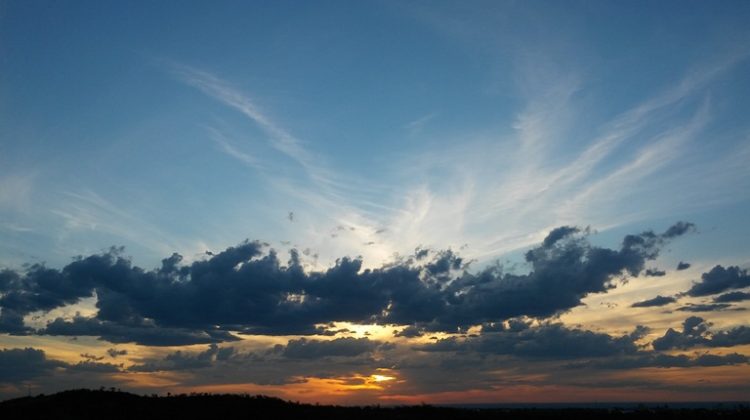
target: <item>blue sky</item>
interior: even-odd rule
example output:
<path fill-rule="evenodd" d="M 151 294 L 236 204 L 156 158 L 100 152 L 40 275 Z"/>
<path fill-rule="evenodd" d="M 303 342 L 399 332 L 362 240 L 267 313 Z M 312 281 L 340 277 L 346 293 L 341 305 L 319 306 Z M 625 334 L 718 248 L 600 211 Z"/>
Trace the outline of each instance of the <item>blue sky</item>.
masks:
<path fill-rule="evenodd" d="M 481 257 L 493 257 L 519 245 L 530 245 L 518 235 L 539 235 L 561 223 L 586 224 L 602 229 L 624 224 L 697 217 L 703 212 L 730 208 L 746 201 L 748 186 L 743 156 L 747 148 L 747 128 L 741 118 L 748 92 L 744 15 L 724 6 L 721 11 L 701 3 L 685 7 L 580 3 L 575 13 L 557 4 L 364 3 L 360 5 L 231 3 L 185 5 L 51 4 L 7 4 L 3 29 L 3 197 L 4 235 L 12 235 L 14 244 L 4 241 L 8 263 L 32 259 L 60 263 L 73 251 L 86 254 L 119 243 L 143 263 L 155 264 L 154 251 L 202 252 L 201 246 L 226 247 L 248 237 L 272 242 L 287 241 L 325 253 L 334 244 L 320 238 L 342 224 L 387 230 L 390 224 L 415 224 L 392 234 L 388 251 L 405 252 L 420 244 L 442 247 L 470 244 Z M 219 90 L 252 106 L 255 117 L 244 112 Z M 560 185 L 553 182 L 565 169 L 582 171 Z M 428 231 L 445 230 L 442 218 L 462 222 L 443 234 Z M 610 181 L 614 188 L 601 187 L 584 198 L 586 188 Z M 360 235 L 361 243 L 378 242 L 374 236 Z M 294 212 L 296 224 L 288 224 L 287 213 Z M 534 200 L 537 208 L 529 210 L 524 200 Z"/>
<path fill-rule="evenodd" d="M 32 262 L 60 269 L 74 257 L 101 253 L 121 245 L 134 264 L 149 270 L 176 251 L 190 264 L 248 239 L 268 243 L 286 262 L 290 248 L 300 250 L 303 267 L 310 272 L 327 270 L 340 258 L 362 256 L 364 268 L 395 264 L 420 249 L 455 250 L 477 270 L 503 260 L 520 273 L 529 271 L 522 256 L 558 226 L 592 227 L 591 244 L 615 248 L 626 234 L 652 229 L 660 233 L 679 220 L 696 224 L 690 237 L 669 244 L 655 263 L 672 269 L 681 260 L 692 262 L 694 269 L 651 291 L 685 289 L 715 264 L 748 266 L 750 251 L 750 127 L 746 110 L 750 108 L 750 5 L 746 2 L 389 2 L 74 2 L 0 2 L 0 267 L 15 271 Z M 679 321 L 668 317 L 658 321 L 665 328 Z"/>

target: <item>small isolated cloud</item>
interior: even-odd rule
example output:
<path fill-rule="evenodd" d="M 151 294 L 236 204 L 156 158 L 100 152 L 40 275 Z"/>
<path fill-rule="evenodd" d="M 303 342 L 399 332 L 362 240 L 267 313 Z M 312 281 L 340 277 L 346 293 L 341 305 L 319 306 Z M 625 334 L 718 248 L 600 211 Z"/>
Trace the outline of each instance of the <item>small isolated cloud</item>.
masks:
<path fill-rule="evenodd" d="M 676 269 L 676 270 L 680 271 L 685 270 L 691 267 L 691 264 L 686 262 L 680 261 L 677 266 Z"/>
<path fill-rule="evenodd" d="M 693 223 L 681 221 L 675 224 L 668 229 L 663 235 L 666 238 L 674 238 L 682 235 L 689 232 L 695 231 L 695 226 Z"/>
<path fill-rule="evenodd" d="M 661 277 L 666 275 L 665 271 L 654 268 L 650 268 L 645 271 L 645 275 L 648 277 Z"/>
<path fill-rule="evenodd" d="M 646 300 L 637 302 L 632 304 L 631 307 L 654 307 L 663 306 L 672 303 L 676 302 L 676 298 L 669 296 L 665 297 L 660 295 L 658 295 L 651 299 Z"/>
<path fill-rule="evenodd" d="M 119 356 L 127 355 L 128 351 L 124 349 L 109 348 L 106 353 L 112 358 L 116 358 Z"/>

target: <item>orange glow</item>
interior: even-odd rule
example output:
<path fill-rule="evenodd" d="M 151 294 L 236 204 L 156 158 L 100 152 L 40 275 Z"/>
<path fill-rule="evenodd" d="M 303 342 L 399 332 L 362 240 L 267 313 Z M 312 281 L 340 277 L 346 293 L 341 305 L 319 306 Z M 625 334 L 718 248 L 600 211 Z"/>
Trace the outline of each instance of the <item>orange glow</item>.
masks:
<path fill-rule="evenodd" d="M 297 378 L 295 382 L 282 385 L 232 384 L 212 385 L 170 388 L 171 392 L 182 393 L 199 392 L 265 394 L 293 401 L 302 401 L 310 403 L 339 404 L 369 404 L 380 400 L 387 391 L 390 384 L 399 383 L 398 378 L 387 369 L 379 369 L 391 374 L 354 375 L 334 378 L 319 378 L 313 377 Z"/>

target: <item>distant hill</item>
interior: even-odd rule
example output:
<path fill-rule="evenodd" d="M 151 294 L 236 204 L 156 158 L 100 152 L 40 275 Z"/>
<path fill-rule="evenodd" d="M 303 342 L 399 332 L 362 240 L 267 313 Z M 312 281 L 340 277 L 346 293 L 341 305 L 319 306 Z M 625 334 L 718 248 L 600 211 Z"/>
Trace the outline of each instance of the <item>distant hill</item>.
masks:
<path fill-rule="evenodd" d="M 56 394 L 19 398 L 0 402 L 0 419 L 82 419 L 180 419 L 268 419 L 272 420 L 291 419 L 311 420 L 318 419 L 354 419 L 358 420 L 377 419 L 540 419 L 562 418 L 581 419 L 621 418 L 638 419 L 675 419 L 684 420 L 704 418 L 741 419 L 750 418 L 750 408 L 743 406 L 710 409 L 704 408 L 642 408 L 630 409 L 596 408 L 455 408 L 424 405 L 416 406 L 385 407 L 373 406 L 350 407 L 293 403 L 272 397 L 229 394 L 196 394 L 161 397 L 153 396 L 141 396 L 125 392 L 81 389 L 61 392 Z"/>

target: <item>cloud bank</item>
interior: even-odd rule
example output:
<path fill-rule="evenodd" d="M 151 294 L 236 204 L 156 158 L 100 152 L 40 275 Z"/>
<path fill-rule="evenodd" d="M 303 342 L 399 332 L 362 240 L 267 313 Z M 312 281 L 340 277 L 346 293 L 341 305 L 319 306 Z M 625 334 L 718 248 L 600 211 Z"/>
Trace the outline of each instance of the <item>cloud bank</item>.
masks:
<path fill-rule="evenodd" d="M 415 326 L 420 331 L 458 332 L 473 326 L 497 322 L 520 316 L 545 318 L 560 314 L 579 305 L 588 294 L 610 291 L 627 276 L 639 276 L 647 262 L 656 258 L 664 244 L 694 228 L 691 223 L 679 222 L 660 234 L 650 231 L 625 236 L 617 250 L 595 246 L 588 241 L 588 231 L 566 226 L 552 230 L 542 243 L 525 253 L 529 271 L 524 274 L 508 272 L 498 265 L 473 272 L 460 256 L 452 251 L 417 250 L 414 255 L 376 269 L 363 269 L 361 258 L 342 257 L 329 270 L 305 273 L 296 250 L 292 250 L 286 264 L 281 262 L 276 252 L 259 242 L 245 242 L 190 264 L 183 264 L 179 253 L 163 259 L 160 267 L 150 270 L 135 266 L 115 247 L 101 254 L 80 257 L 60 270 L 35 264 L 22 271 L 6 270 L 0 273 L 0 331 L 12 334 L 41 334 L 67 336 L 96 336 L 113 343 L 131 342 L 157 346 L 218 343 L 238 339 L 235 334 L 294 335 L 326 334 L 326 325 L 338 321 Z M 95 295 L 97 312 L 93 317 L 56 318 L 44 328 L 35 330 L 24 323 L 24 316 L 73 304 Z M 730 276 L 747 275 L 730 269 Z"/>

